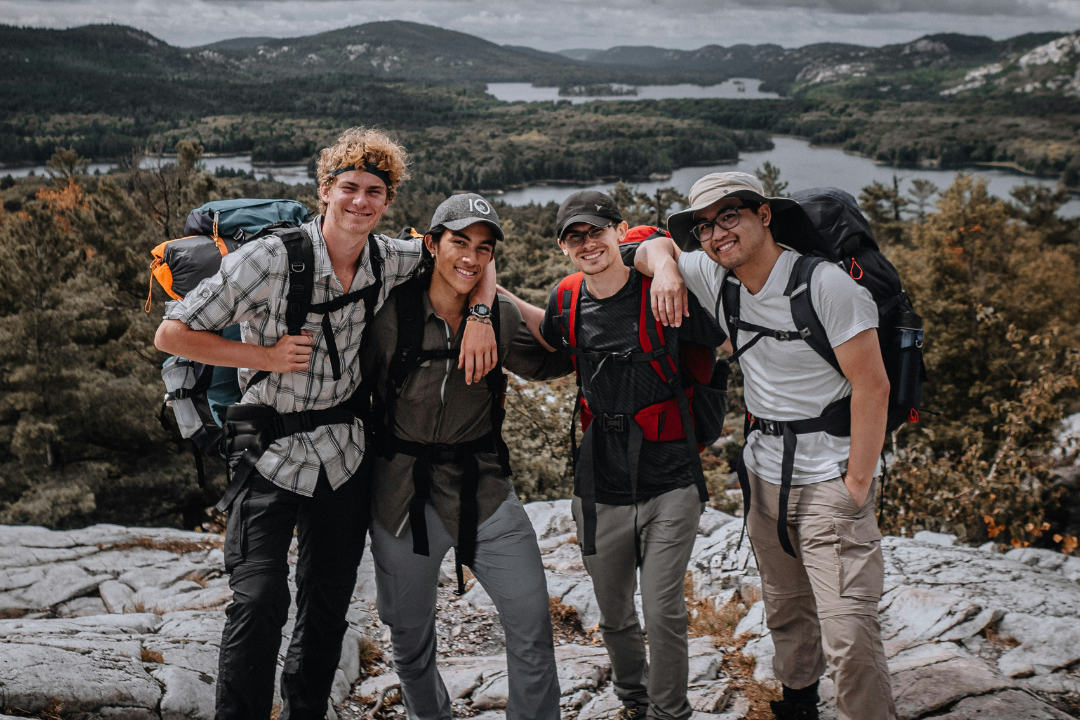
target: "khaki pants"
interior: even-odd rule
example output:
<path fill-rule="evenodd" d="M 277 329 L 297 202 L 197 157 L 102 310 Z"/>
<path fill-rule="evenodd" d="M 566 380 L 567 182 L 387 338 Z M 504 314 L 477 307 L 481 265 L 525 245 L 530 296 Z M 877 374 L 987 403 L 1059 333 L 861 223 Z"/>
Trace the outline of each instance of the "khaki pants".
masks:
<path fill-rule="evenodd" d="M 601 615 L 600 628 L 612 667 L 614 692 L 626 706 L 647 708 L 647 720 L 686 720 L 693 713 L 687 699 L 688 668 L 687 615 L 684 593 L 684 581 L 703 506 L 694 484 L 627 506 L 597 504 L 596 555 L 582 557 L 592 581 Z M 645 643 L 634 604 L 639 554 L 642 608 L 648 639 L 648 663 Z M 574 497 L 571 506 L 580 537 L 584 537 L 580 498 Z"/>
<path fill-rule="evenodd" d="M 825 671 L 826 663 L 833 669 L 839 720 L 896 720 L 890 680 L 878 622 L 878 605 L 883 589 L 884 567 L 874 509 L 877 480 L 862 507 L 857 507 L 841 478 L 790 489 L 787 524 L 792 544 L 799 557 L 794 559 L 781 549 L 776 531 L 779 485 L 767 483 L 750 472 L 752 506 L 746 522 L 761 576 L 767 620 L 775 646 L 774 675 L 785 685 L 797 690 L 814 684 Z"/>

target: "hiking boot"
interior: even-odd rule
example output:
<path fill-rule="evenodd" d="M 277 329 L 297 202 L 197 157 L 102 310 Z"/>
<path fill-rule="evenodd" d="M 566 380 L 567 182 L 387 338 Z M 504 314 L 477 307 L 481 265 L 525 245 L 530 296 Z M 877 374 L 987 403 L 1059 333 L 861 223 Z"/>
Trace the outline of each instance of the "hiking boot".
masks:
<path fill-rule="evenodd" d="M 635 705 L 632 707 L 624 705 L 616 714 L 614 720 L 645 720 L 647 707 L 640 705 Z"/>
<path fill-rule="evenodd" d="M 813 703 L 780 701 L 770 701 L 770 706 L 776 720 L 819 720 L 819 714 L 817 705 Z"/>

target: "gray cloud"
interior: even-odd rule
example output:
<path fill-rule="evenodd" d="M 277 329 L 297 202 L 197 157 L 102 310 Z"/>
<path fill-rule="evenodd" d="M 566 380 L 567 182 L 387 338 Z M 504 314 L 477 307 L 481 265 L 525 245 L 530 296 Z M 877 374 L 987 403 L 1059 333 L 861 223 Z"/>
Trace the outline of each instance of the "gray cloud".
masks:
<path fill-rule="evenodd" d="M 943 14 L 978 16 L 1005 15 L 1009 16 L 1058 15 L 1061 3 L 1050 0 L 735 0 L 741 4 L 754 7 L 795 8 L 834 13 L 858 15 L 910 13 Z"/>
<path fill-rule="evenodd" d="M 693 50 L 706 44 L 775 43 L 791 48 L 817 42 L 848 42 L 871 45 L 905 42 L 932 32 L 958 32 L 1002 38 L 1033 31 L 1080 28 L 1080 3 L 1075 0 L 602 0 L 597 4 L 566 0 L 171 0 L 0 0 L 0 17 L 4 23 L 45 27 L 69 27 L 90 23 L 113 22 L 137 26 L 175 45 L 194 46 L 236 36 L 288 37 L 311 34 L 372 21 L 398 19 L 430 24 L 472 34 L 500 44 L 526 45 L 545 50 L 584 47 L 604 48 L 616 45 L 652 45 Z"/>

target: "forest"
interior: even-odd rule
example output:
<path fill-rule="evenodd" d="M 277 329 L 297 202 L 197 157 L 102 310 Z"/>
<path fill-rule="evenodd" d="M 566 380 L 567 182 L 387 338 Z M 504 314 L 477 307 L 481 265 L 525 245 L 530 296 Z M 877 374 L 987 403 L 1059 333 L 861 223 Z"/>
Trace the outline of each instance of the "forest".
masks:
<path fill-rule="evenodd" d="M 29 523 L 64 529 L 97 522 L 198 527 L 216 520 L 206 512 L 214 494 L 199 489 L 189 446 L 160 424 L 162 355 L 151 343 L 166 296 L 149 284 L 150 248 L 181 233 L 186 212 L 208 200 L 232 197 L 287 197 L 317 207 L 313 186 L 263 182 L 244 177 L 219 177 L 205 170 L 199 143 L 180 141 L 175 162 L 144 171 L 135 163 L 110 175 L 85 175 L 86 160 L 71 148 L 52 155 L 48 176 L 0 181 L 0 523 Z M 864 189 L 859 202 L 926 324 L 927 413 L 886 440 L 890 474 L 880 509 L 883 528 L 907 536 L 921 529 L 952 531 L 964 541 L 1076 549 L 1076 486 L 1063 482 L 1061 470 L 1077 457 L 1053 449 L 1059 419 L 1080 410 L 1080 221 L 1058 217 L 1068 193 L 1024 185 L 1008 201 L 989 196 L 978 176 L 959 174 L 948 189 L 919 184 L 909 196 L 879 182 Z M 542 387 L 512 381 L 507 429 L 516 484 L 523 499 L 566 497 L 570 491 L 567 433 L 574 382 L 564 379 Z M 499 204 L 508 239 L 498 259 L 498 280 L 536 305 L 570 268 L 554 242 L 555 205 L 515 207 Z M 452 181 L 424 171 L 426 159 L 418 152 L 414 175 L 384 217 L 379 230 L 395 234 L 404 225 L 424 227 Z M 732 511 L 737 501 L 727 491 L 731 461 L 741 441 L 740 392 L 736 382 L 731 392 L 730 432 L 723 444 L 704 455 L 715 505 Z M 615 197 L 632 223 L 654 223 L 681 200 L 675 191 L 647 195 L 621 182 Z M 783 192 L 782 167 L 762 169 L 770 191 Z M 211 483 L 219 492 L 225 477 L 220 463 L 210 463 Z M 143 311 L 150 290 L 152 311 Z"/>

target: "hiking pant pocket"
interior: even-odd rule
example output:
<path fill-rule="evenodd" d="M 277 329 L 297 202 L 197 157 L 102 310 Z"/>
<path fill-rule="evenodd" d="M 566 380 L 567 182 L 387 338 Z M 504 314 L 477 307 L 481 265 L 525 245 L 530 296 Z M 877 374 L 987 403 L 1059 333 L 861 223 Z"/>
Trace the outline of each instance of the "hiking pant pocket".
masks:
<path fill-rule="evenodd" d="M 839 596 L 845 598 L 878 601 L 882 595 L 884 579 L 884 565 L 880 544 L 881 536 L 872 513 L 868 513 L 863 518 L 834 518 L 834 528 L 837 538 L 836 547 L 839 575 Z"/>

